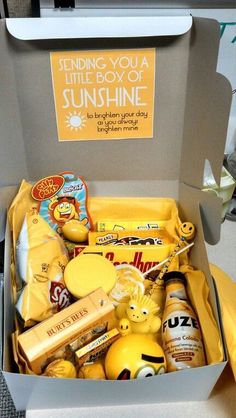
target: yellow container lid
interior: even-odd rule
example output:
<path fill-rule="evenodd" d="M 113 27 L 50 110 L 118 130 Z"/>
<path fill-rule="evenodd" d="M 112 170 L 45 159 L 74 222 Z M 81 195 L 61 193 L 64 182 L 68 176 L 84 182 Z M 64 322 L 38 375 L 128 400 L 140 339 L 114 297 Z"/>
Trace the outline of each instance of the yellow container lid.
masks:
<path fill-rule="evenodd" d="M 70 293 L 76 298 L 80 298 L 84 297 L 96 289 L 101 287 L 107 294 L 111 291 L 115 284 L 117 272 L 113 264 L 109 260 L 104 257 L 100 255 L 94 254 L 86 254 L 82 255 L 79 255 L 70 261 L 67 265 L 64 272 L 64 278 L 65 284 Z"/>

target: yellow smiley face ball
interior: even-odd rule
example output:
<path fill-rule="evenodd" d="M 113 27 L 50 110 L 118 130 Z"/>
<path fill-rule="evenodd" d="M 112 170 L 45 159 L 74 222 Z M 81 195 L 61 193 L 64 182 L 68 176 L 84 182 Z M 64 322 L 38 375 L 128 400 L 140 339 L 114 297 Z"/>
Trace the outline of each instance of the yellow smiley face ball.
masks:
<path fill-rule="evenodd" d="M 166 362 L 163 351 L 159 344 L 142 334 L 131 334 L 120 338 L 114 342 L 108 351 L 105 360 L 105 371 L 107 379 L 116 380 L 124 380 L 149 377 L 159 374 L 165 373 L 166 369 Z"/>
<path fill-rule="evenodd" d="M 178 231 L 180 236 L 186 239 L 187 241 L 193 239 L 195 235 L 195 226 L 190 222 L 185 222 L 181 224 Z"/>

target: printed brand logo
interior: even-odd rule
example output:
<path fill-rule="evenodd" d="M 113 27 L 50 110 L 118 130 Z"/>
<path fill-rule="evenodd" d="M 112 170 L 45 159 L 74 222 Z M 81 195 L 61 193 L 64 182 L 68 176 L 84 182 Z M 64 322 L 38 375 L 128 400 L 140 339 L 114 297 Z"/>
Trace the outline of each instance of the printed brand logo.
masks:
<path fill-rule="evenodd" d="M 110 234 L 103 235 L 105 236 L 97 237 L 96 242 L 99 245 L 105 244 L 114 241 L 114 244 L 117 240 L 118 235 L 116 234 L 108 233 Z"/>
<path fill-rule="evenodd" d="M 50 337 L 62 331 L 66 328 L 71 326 L 72 325 L 76 322 L 81 320 L 84 316 L 88 315 L 89 312 L 88 312 L 87 308 L 83 307 L 80 310 L 65 318 L 61 321 L 55 325 L 51 328 L 46 331 L 46 332 L 48 335 Z"/>
<path fill-rule="evenodd" d="M 116 261 L 114 252 L 108 252 L 105 254 L 98 250 L 99 251 L 84 251 L 84 254 L 96 254 L 103 255 L 116 266 L 122 264 L 128 264 L 133 266 L 137 268 L 143 273 L 145 272 L 156 265 L 160 263 L 159 262 L 158 260 L 154 262 L 152 261 L 144 261 L 142 260 L 143 252 L 141 251 L 136 251 L 134 255 L 133 260 L 129 262 L 129 261 L 125 260 L 121 261 Z M 82 250 L 86 247 L 75 247 L 74 255 L 75 257 L 82 252 Z"/>
<path fill-rule="evenodd" d="M 55 175 L 53 176 L 49 176 L 38 181 L 32 188 L 31 194 L 33 198 L 34 199 L 38 201 L 43 201 L 51 198 L 57 194 L 61 189 L 64 185 L 65 181 L 64 177 L 59 175 Z"/>
<path fill-rule="evenodd" d="M 172 329 L 178 327 L 189 327 L 197 329 L 199 329 L 198 323 L 196 319 L 192 317 L 188 316 L 179 316 L 181 317 L 176 316 L 175 317 L 171 317 L 164 321 L 163 326 L 163 332 L 165 332 L 166 328 Z"/>
<path fill-rule="evenodd" d="M 113 244 L 114 245 L 162 245 L 164 241 L 159 238 L 151 238 L 153 237 L 142 238 L 135 236 L 126 236 L 119 239 L 118 238 L 118 234 L 113 234 L 109 233 L 101 237 L 97 237 L 96 240 L 96 244 L 99 245 Z"/>
<path fill-rule="evenodd" d="M 150 261 L 143 261 L 142 258 L 143 252 L 139 251 L 141 252 L 136 251 L 138 252 L 135 252 L 134 257 L 132 261 L 127 263 L 126 261 L 121 262 L 115 261 L 115 256 L 114 252 L 108 252 L 105 256 L 108 260 L 112 262 L 115 266 L 122 264 L 129 264 L 137 268 L 142 272 L 144 273 L 145 272 L 159 263 L 158 261 L 154 262 Z"/>
<path fill-rule="evenodd" d="M 62 310 L 62 309 L 70 304 L 70 295 L 68 291 L 62 283 L 55 282 L 51 282 L 50 291 L 50 300 L 51 302 L 56 304 L 58 308 L 58 311 Z"/>

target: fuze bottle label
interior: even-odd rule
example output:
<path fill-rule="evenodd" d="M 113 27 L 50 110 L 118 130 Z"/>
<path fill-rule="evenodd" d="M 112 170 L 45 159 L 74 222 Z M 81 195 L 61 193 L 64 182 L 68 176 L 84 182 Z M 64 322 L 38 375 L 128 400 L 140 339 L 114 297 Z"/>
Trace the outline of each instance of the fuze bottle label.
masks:
<path fill-rule="evenodd" d="M 197 319 L 193 315 L 188 312 L 188 309 L 173 310 L 170 313 L 171 306 L 169 306 L 169 314 L 163 316 L 162 331 L 163 347 L 167 362 L 167 371 L 175 371 L 183 369 L 201 366 L 205 364 L 204 350 L 201 337 L 201 333 Z"/>

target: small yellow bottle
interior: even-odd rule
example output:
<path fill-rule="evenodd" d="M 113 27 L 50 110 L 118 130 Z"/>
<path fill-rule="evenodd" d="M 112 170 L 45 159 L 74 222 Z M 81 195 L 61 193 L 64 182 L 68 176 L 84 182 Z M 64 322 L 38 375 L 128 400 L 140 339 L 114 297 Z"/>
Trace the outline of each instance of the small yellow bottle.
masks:
<path fill-rule="evenodd" d="M 186 280 L 184 274 L 178 271 L 172 271 L 164 274 L 164 282 L 166 290 L 166 301 L 162 321 L 162 336 L 163 348 L 167 362 L 167 372 L 190 368 L 206 365 L 204 349 L 200 327 L 197 317 L 188 299 L 185 287 L 186 285 Z"/>

